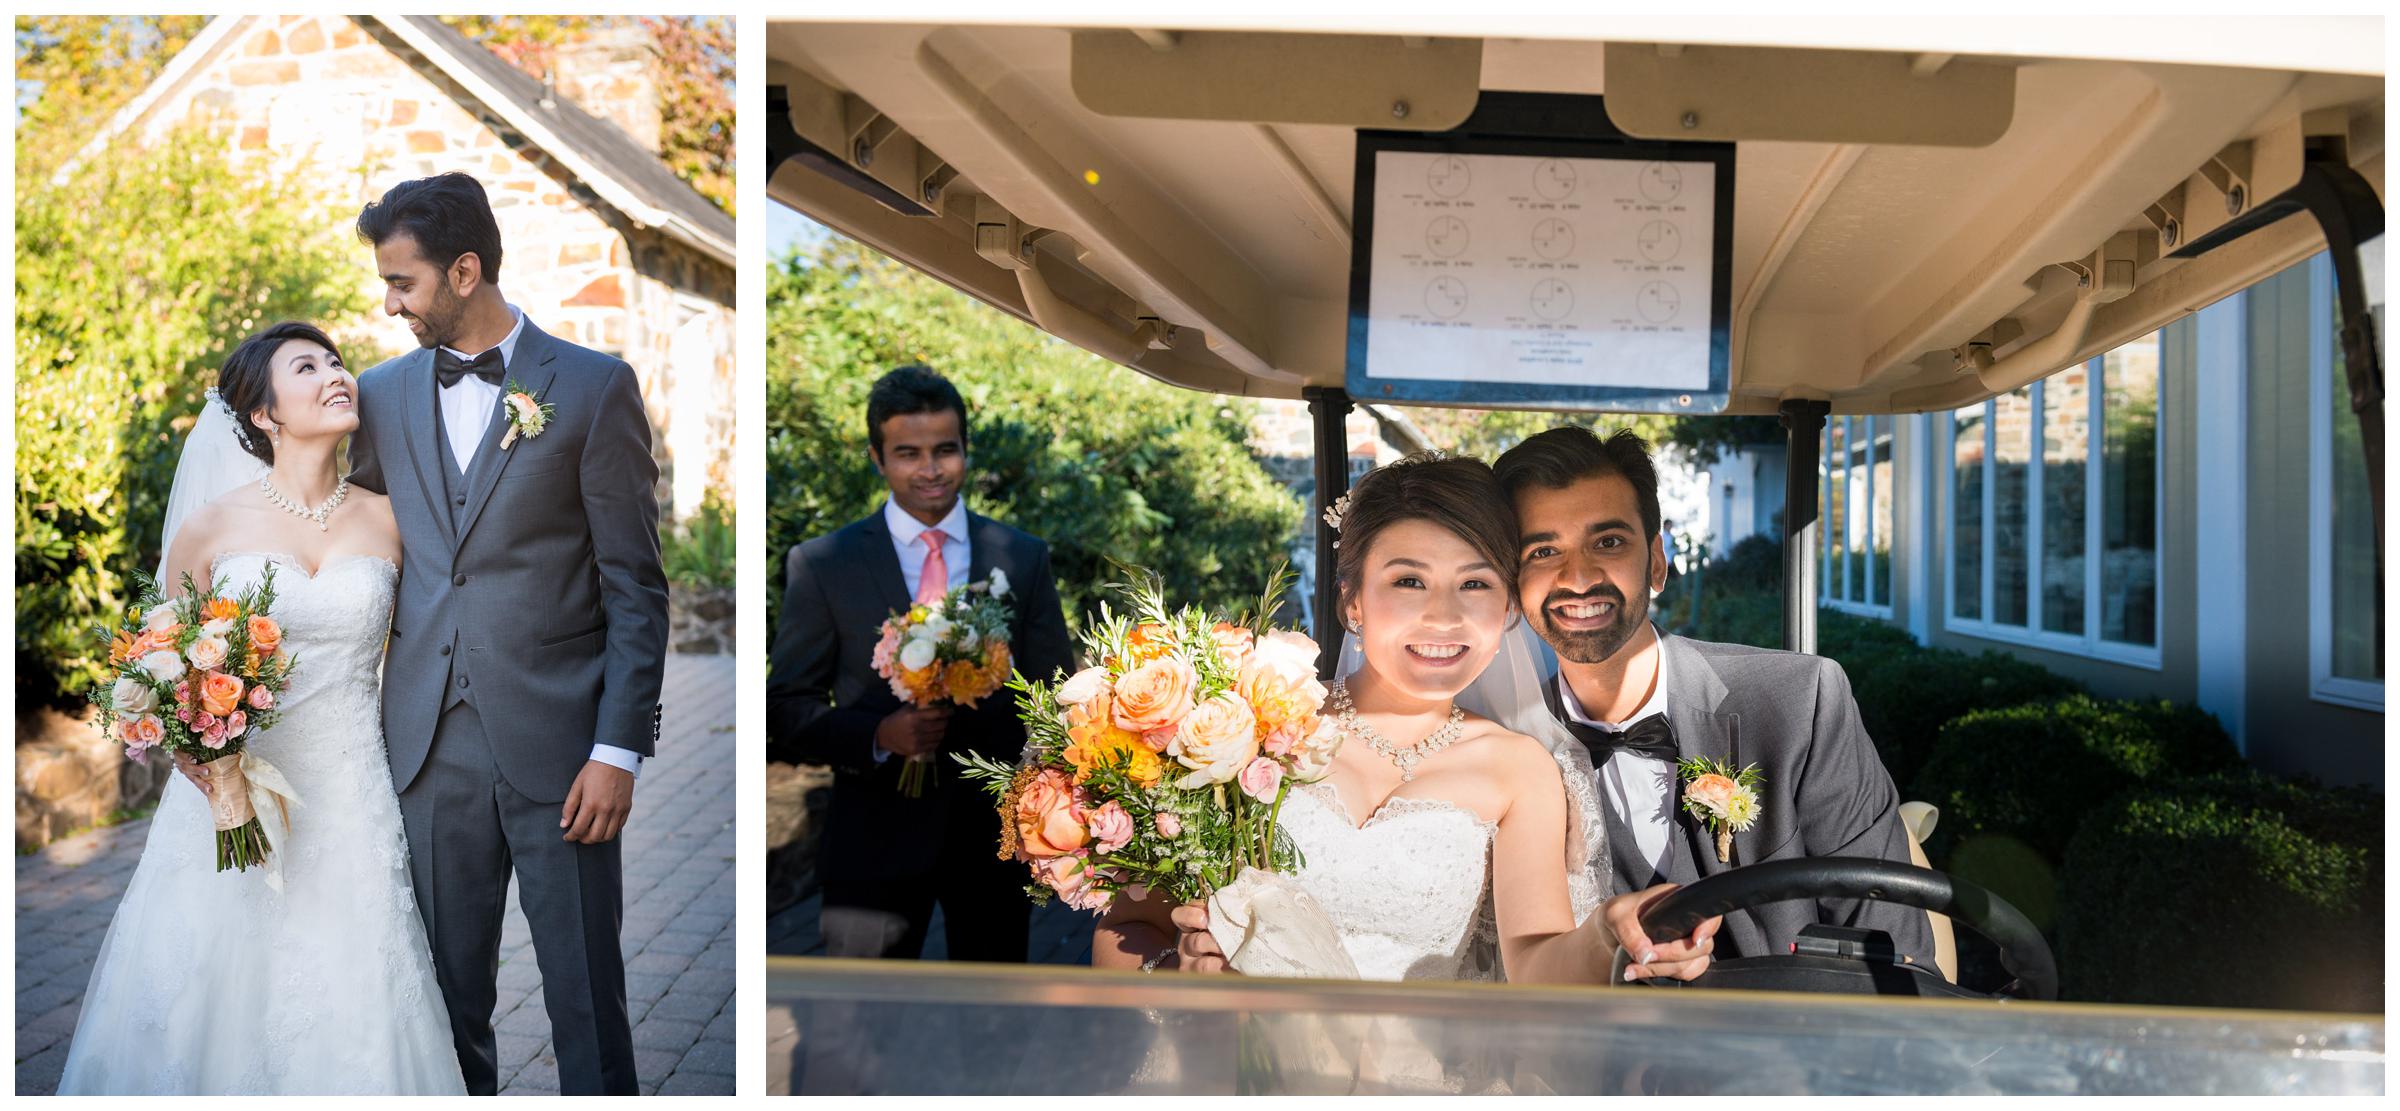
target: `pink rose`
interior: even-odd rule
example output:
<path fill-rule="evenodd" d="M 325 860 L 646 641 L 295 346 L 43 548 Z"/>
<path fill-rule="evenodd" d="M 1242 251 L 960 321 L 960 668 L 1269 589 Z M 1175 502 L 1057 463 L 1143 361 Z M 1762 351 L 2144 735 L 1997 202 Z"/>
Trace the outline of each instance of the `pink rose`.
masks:
<path fill-rule="evenodd" d="M 224 748 L 228 740 L 223 721 L 218 721 L 209 726 L 203 733 L 201 739 L 204 745 L 213 750 Z"/>
<path fill-rule="evenodd" d="M 243 735 L 247 727 L 247 719 L 245 713 L 237 709 L 225 721 L 225 735 L 230 738 L 236 738 Z"/>
<path fill-rule="evenodd" d="M 1091 813 L 1089 823 L 1089 830 L 1095 844 L 1096 851 L 1103 854 L 1113 853 L 1124 847 L 1134 836 L 1133 820 L 1116 801 L 1110 801 Z"/>
<path fill-rule="evenodd" d="M 1727 816 L 1737 787 L 1732 779 L 1719 774 L 1707 774 L 1699 777 L 1685 787 L 1685 795 L 1720 817 Z"/>
<path fill-rule="evenodd" d="M 255 710 L 264 711 L 273 709 L 275 705 L 275 699 L 273 693 L 266 686 L 253 686 L 247 696 L 247 702 Z"/>
<path fill-rule="evenodd" d="M 165 733 L 163 724 L 159 718 L 153 715 L 143 715 L 132 720 L 132 741 L 146 748 L 155 746 L 163 742 Z"/>
<path fill-rule="evenodd" d="M 1105 909 L 1111 900 L 1112 893 L 1097 890 L 1092 886 L 1096 875 L 1081 855 L 1062 855 L 1035 864 L 1035 874 L 1040 882 L 1049 887 L 1069 906 L 1075 909 L 1095 912 Z"/>
<path fill-rule="evenodd" d="M 1159 835 L 1163 838 L 1171 840 L 1177 838 L 1182 830 L 1182 825 L 1178 816 L 1171 812 L 1161 811 L 1153 814 L 1154 825 Z"/>
<path fill-rule="evenodd" d="M 1274 759 L 1262 756 L 1255 759 L 1242 770 L 1239 779 L 1240 788 L 1244 793 L 1261 802 L 1273 802 L 1277 794 L 1284 772 L 1282 765 Z"/>

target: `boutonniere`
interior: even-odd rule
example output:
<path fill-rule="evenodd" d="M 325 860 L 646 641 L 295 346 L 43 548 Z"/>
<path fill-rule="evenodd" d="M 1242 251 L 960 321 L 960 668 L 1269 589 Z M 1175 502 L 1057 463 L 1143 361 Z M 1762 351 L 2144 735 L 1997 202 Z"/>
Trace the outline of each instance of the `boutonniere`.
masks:
<path fill-rule="evenodd" d="M 507 384 L 503 400 L 510 428 L 500 446 L 503 451 L 509 449 L 520 434 L 528 439 L 539 436 L 554 413 L 554 406 L 539 401 L 513 379 Z"/>
<path fill-rule="evenodd" d="M 1678 764 L 1683 785 L 1682 806 L 1687 813 L 1703 822 L 1714 832 L 1718 857 L 1721 863 L 1731 863 L 1732 835 L 1735 831 L 1748 831 L 1759 816 L 1761 807 L 1755 787 L 1764 781 L 1757 765 L 1748 765 L 1735 772 L 1728 764 L 1707 758 L 1688 758 Z"/>

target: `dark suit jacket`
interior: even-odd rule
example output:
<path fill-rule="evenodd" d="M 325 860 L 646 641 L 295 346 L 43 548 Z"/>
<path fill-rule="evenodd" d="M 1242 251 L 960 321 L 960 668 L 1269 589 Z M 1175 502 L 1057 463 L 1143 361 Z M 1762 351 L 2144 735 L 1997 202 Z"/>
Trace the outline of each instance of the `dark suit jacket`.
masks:
<path fill-rule="evenodd" d="M 1719 862 L 1712 831 L 1682 810 L 1680 776 L 1674 792 L 1669 853 L 1658 865 L 1664 880 L 1684 884 L 1752 863 L 1791 858 L 1856 857 L 1912 863 L 1895 789 L 1863 726 L 1845 672 L 1825 657 L 1661 635 L 1669 681 L 1667 713 L 1681 758 L 1706 757 L 1735 765 L 1759 765 L 1761 813 L 1749 831 L 1734 833 L 1732 862 Z M 1717 937 L 1717 959 L 1784 954 L 1802 927 L 1818 922 L 1882 930 L 1921 967 L 1934 971 L 1932 936 L 1925 912 L 1898 904 L 1858 900 L 1772 902 L 1727 915 Z M 1617 891 L 1637 890 L 1652 876 L 1628 837 L 1610 842 Z M 1544 688 L 1556 714 L 1555 681 Z"/>
<path fill-rule="evenodd" d="M 902 705 L 870 663 L 883 621 L 911 604 L 882 509 L 859 521 L 790 549 L 786 563 L 786 586 L 772 652 L 767 711 L 770 760 L 829 765 L 837 774 L 819 870 L 828 886 L 901 879 L 929 872 L 945 837 L 975 837 L 998 846 L 998 818 L 983 787 L 967 779 L 948 753 L 965 751 L 1013 762 L 1025 742 L 1012 693 L 1004 689 L 952 717 L 935 770 L 935 782 L 922 799 L 908 799 L 895 789 L 900 760 L 874 761 L 874 733 L 881 720 Z M 1072 649 L 1043 540 L 969 512 L 970 581 L 982 581 L 998 568 L 1010 579 L 1013 620 L 1010 644 L 1015 670 L 1042 680 L 1073 667 Z"/>

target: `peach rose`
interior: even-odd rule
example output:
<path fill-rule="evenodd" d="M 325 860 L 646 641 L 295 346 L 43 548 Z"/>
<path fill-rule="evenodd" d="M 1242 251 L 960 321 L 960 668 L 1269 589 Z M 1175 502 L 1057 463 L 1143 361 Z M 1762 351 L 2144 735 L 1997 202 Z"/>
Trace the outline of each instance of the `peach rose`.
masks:
<path fill-rule="evenodd" d="M 1161 837 L 1171 840 L 1179 836 L 1182 830 L 1182 824 L 1178 815 L 1165 811 L 1160 811 L 1153 814 L 1154 826 Z"/>
<path fill-rule="evenodd" d="M 1248 628 L 1219 621 L 1213 628 L 1212 635 L 1222 659 L 1230 665 L 1238 666 L 1251 649 L 1255 638 Z"/>
<path fill-rule="evenodd" d="M 230 653 L 230 647 L 227 641 L 218 637 L 204 635 L 195 639 L 187 651 L 187 657 L 192 667 L 202 671 L 213 671 L 223 667 Z"/>
<path fill-rule="evenodd" d="M 1083 706 L 1100 697 L 1111 693 L 1111 684 L 1106 669 L 1101 667 L 1090 667 L 1078 672 L 1061 684 L 1056 691 L 1056 702 L 1062 706 Z"/>
<path fill-rule="evenodd" d="M 245 688 L 241 680 L 233 675 L 217 672 L 206 674 L 201 681 L 199 692 L 201 707 L 207 714 L 222 717 L 233 712 L 239 707 Z"/>
<path fill-rule="evenodd" d="M 1729 815 L 1737 789 L 1733 780 L 1725 776 L 1716 774 L 1706 774 L 1697 778 L 1685 787 L 1685 797 L 1698 803 L 1720 817 Z"/>
<path fill-rule="evenodd" d="M 146 748 L 157 745 L 164 740 L 164 728 L 162 720 L 154 715 L 145 714 L 129 720 L 130 738 L 133 742 Z"/>
<path fill-rule="evenodd" d="M 1089 827 L 1096 852 L 1104 854 L 1113 853 L 1123 848 L 1134 836 L 1133 820 L 1116 801 L 1110 801 L 1091 813 Z"/>
<path fill-rule="evenodd" d="M 1118 726 L 1131 732 L 1144 733 L 1167 730 L 1177 725 L 1193 710 L 1197 676 L 1187 664 L 1172 658 L 1162 658 L 1140 666 L 1120 677 L 1114 685 L 1114 719 Z"/>
<path fill-rule="evenodd" d="M 1064 771 L 1046 767 L 1027 785 L 1018 797 L 1015 817 L 1021 856 L 1037 860 L 1059 857 L 1083 848 L 1090 838 L 1078 793 Z"/>
<path fill-rule="evenodd" d="M 1232 781 L 1258 752 L 1254 718 L 1247 703 L 1229 693 L 1223 693 L 1196 707 L 1182 722 L 1180 732 L 1169 750 L 1185 767 L 1195 769 L 1176 784 L 1183 789 Z"/>
<path fill-rule="evenodd" d="M 1284 774 L 1283 766 L 1272 758 L 1261 756 L 1252 760 L 1240 773 L 1239 785 L 1243 793 L 1260 802 L 1272 803 L 1276 797 Z"/>
<path fill-rule="evenodd" d="M 280 645 L 281 628 L 273 619 L 262 615 L 250 617 L 247 622 L 247 630 L 252 648 L 262 654 L 271 654 L 277 651 Z"/>
<path fill-rule="evenodd" d="M 1319 718 L 1314 730 L 1298 737 L 1288 753 L 1291 777 L 1300 782 L 1313 782 L 1321 779 L 1329 772 L 1334 756 L 1343 739 L 1338 725 L 1330 719 Z"/>

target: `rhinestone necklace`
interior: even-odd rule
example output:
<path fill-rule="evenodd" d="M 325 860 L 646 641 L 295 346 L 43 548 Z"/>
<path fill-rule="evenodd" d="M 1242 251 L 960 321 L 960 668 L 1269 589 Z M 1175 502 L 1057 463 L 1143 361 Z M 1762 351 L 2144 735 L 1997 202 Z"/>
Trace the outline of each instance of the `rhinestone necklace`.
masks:
<path fill-rule="evenodd" d="M 335 490 L 321 506 L 310 508 L 287 497 L 273 486 L 266 475 L 262 475 L 258 484 L 269 502 L 298 517 L 315 522 L 321 531 L 328 531 L 330 514 L 345 500 L 348 486 L 346 477 L 339 479 Z"/>
<path fill-rule="evenodd" d="M 1419 742 L 1407 747 L 1399 747 L 1359 719 L 1345 683 L 1336 683 L 1331 693 L 1344 736 L 1354 732 L 1364 737 L 1368 744 L 1399 768 L 1404 782 L 1413 781 L 1415 766 L 1425 758 L 1442 750 L 1462 737 L 1464 710 L 1453 701 L 1447 722 Z"/>

